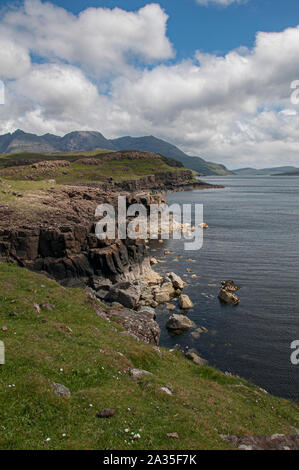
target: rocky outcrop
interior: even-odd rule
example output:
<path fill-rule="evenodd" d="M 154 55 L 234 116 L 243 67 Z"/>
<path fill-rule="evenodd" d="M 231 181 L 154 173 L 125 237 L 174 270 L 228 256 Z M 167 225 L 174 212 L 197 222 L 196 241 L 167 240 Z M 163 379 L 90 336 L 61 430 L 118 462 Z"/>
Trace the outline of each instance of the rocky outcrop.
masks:
<path fill-rule="evenodd" d="M 293 450 L 299 450 L 299 433 L 287 435 L 285 434 L 276 434 L 260 436 L 249 436 L 239 437 L 235 436 L 221 435 L 222 438 L 228 441 L 239 449 L 242 450 L 282 450 L 286 451 Z"/>
<path fill-rule="evenodd" d="M 99 240 L 95 234 L 95 209 L 99 203 L 109 203 L 117 207 L 117 194 L 111 193 L 90 188 L 66 187 L 64 189 L 54 188 L 43 193 L 36 195 L 30 199 L 30 195 L 24 197 L 24 204 L 31 204 L 37 223 L 30 222 L 26 217 L 26 212 L 12 212 L 3 205 L 0 205 L 0 260 L 17 263 L 21 266 L 49 275 L 65 285 L 75 286 L 84 284 L 95 288 L 100 280 L 109 279 L 115 282 L 128 279 L 133 280 L 144 274 L 149 268 L 149 261 L 145 260 L 146 248 L 144 240 Z M 160 203 L 166 200 L 160 195 L 143 194 L 127 194 L 127 204 L 140 202 L 148 208 L 153 203 Z"/>
<path fill-rule="evenodd" d="M 119 322 L 122 327 L 126 330 L 124 331 L 133 337 L 138 339 L 146 343 L 158 345 L 160 336 L 160 330 L 159 326 L 156 321 L 148 316 L 146 313 L 119 306 L 108 310 L 107 314 L 109 318 L 114 319 Z"/>

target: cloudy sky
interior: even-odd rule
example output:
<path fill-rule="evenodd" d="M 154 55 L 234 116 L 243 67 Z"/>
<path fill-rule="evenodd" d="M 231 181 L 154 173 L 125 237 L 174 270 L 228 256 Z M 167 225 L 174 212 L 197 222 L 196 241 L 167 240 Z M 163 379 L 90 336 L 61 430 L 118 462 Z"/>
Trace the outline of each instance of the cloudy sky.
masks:
<path fill-rule="evenodd" d="M 295 89 L 291 90 L 291 83 L 299 79 L 299 0 L 163 0 L 154 3 L 140 0 L 99 0 L 95 1 L 69 0 L 54 0 L 47 2 L 39 0 L 11 1 L 2 0 L 0 12 L 0 78 L 5 84 L 5 104 L 0 106 L 0 135 L 18 129 L 39 134 L 50 132 L 61 135 L 73 130 L 97 130 L 109 138 L 127 135 L 141 136 L 151 134 L 174 143 L 191 155 L 199 155 L 232 168 L 247 166 L 261 167 L 288 164 L 299 166 L 299 99 Z"/>

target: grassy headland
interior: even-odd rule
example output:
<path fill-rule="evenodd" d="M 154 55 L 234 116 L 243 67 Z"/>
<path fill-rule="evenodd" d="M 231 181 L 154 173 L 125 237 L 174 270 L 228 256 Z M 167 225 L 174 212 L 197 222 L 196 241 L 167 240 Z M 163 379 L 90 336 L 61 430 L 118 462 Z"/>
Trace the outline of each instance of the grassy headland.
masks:
<path fill-rule="evenodd" d="M 0 263 L 0 339 L 6 343 L 6 364 L 0 367 L 1 426 L 0 431 L 0 449 L 220 449 L 231 448 L 230 444 L 221 438 L 219 434 L 248 435 L 259 435 L 277 433 L 294 434 L 292 427 L 299 427 L 298 407 L 294 404 L 267 394 L 257 387 L 237 377 L 226 376 L 212 367 L 200 367 L 187 360 L 181 353 L 145 344 L 121 333 L 122 328 L 118 324 L 99 317 L 95 307 L 84 290 L 76 289 L 68 290 L 43 276 L 9 264 Z M 132 368 L 144 369 L 154 374 L 134 383 L 128 372 Z M 55 396 L 50 382 L 62 384 L 70 390 L 71 398 Z M 115 409 L 115 415 L 107 419 L 97 418 L 97 412 L 105 408 Z M 166 387 L 172 391 L 172 396 L 163 392 L 160 387 Z M 179 439 L 169 438 L 167 434 L 177 432 Z M 53 311 L 42 307 L 48 303 L 54 306 Z M 131 439 L 131 432 L 141 435 L 136 439 Z"/>

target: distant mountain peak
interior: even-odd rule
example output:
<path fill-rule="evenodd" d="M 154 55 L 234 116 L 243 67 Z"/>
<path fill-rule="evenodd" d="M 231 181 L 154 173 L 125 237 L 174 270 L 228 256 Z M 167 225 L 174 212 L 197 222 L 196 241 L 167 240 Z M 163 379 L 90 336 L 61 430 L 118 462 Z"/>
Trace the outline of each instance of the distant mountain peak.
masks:
<path fill-rule="evenodd" d="M 24 152 L 45 153 L 88 151 L 96 149 L 119 150 L 135 150 L 153 152 L 176 160 L 182 163 L 187 168 L 195 170 L 202 175 L 218 175 L 233 174 L 223 166 L 215 163 L 208 162 L 200 157 L 191 157 L 186 154 L 176 146 L 166 141 L 151 135 L 139 137 L 126 136 L 115 139 L 106 139 L 103 134 L 97 131 L 88 131 L 82 130 L 70 132 L 62 137 L 49 133 L 39 136 L 22 131 L 19 129 L 14 132 L 5 136 L 0 136 L 0 153 L 20 153 Z"/>

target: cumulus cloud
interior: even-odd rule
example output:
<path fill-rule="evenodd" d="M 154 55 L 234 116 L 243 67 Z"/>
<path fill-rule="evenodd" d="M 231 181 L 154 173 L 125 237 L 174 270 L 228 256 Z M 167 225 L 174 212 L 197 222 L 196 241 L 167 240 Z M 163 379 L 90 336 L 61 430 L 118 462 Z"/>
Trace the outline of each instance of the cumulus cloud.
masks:
<path fill-rule="evenodd" d="M 84 67 L 90 73 L 98 75 L 122 73 L 132 64 L 141 63 L 151 63 L 167 59 L 173 56 L 172 46 L 166 35 L 166 24 L 168 17 L 158 4 L 149 4 L 135 12 L 129 12 L 116 8 L 112 9 L 104 8 L 88 8 L 76 16 L 69 12 L 50 3 L 43 3 L 39 0 L 25 0 L 23 7 L 12 10 L 5 15 L 2 21 L 2 28 L 6 36 L 24 46 L 32 52 L 50 60 L 59 60 Z"/>
<path fill-rule="evenodd" d="M 30 66 L 30 57 L 28 51 L 23 46 L 5 38 L 0 36 L 0 79 L 12 79 L 20 77 L 29 70 Z"/>
<path fill-rule="evenodd" d="M 276 33 L 258 33 L 253 49 L 241 48 L 219 56 L 198 51 L 188 60 L 169 63 L 168 59 L 174 55 L 166 30 L 167 16 L 158 4 L 149 4 L 135 12 L 126 12 L 119 9 L 88 9 L 76 16 L 49 3 L 42 3 L 38 0 L 27 0 L 23 6 L 5 13 L 0 21 L 0 76 L 6 80 L 6 105 L 0 107 L 0 134 L 18 128 L 39 134 L 50 132 L 61 135 L 72 130 L 98 130 L 110 138 L 128 134 L 137 136 L 152 134 L 176 144 L 191 155 L 201 155 L 213 161 L 219 161 L 231 167 L 277 165 L 281 163 L 298 165 L 299 115 L 295 105 L 291 103 L 291 83 L 299 77 L 299 26 Z"/>

